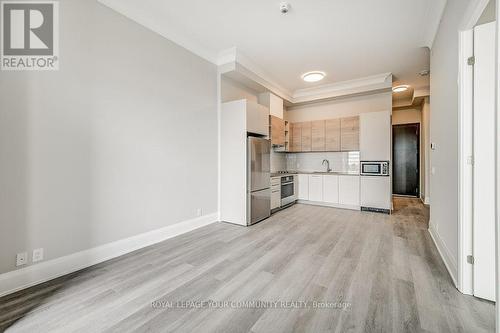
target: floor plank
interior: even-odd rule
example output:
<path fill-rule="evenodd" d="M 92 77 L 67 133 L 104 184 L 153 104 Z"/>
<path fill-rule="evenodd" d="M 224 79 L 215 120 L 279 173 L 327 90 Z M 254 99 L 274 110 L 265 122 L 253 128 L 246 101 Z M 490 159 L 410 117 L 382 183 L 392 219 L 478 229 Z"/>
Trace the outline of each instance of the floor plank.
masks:
<path fill-rule="evenodd" d="M 295 205 L 254 226 L 246 228 L 225 223 L 216 223 L 135 252 L 31 288 L 0 298 L 0 331 L 19 332 L 255 332 L 494 332 L 494 304 L 458 293 L 428 233 L 428 210 L 418 199 L 394 198 L 395 210 L 393 216 L 306 205 Z"/>

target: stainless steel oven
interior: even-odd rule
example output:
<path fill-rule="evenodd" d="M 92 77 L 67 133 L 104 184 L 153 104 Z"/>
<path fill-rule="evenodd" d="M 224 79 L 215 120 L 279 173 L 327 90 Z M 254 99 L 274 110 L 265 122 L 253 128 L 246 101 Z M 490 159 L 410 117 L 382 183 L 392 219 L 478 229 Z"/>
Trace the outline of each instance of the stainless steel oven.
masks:
<path fill-rule="evenodd" d="M 292 175 L 288 176 L 285 176 L 281 177 L 281 205 L 282 207 L 290 204 L 296 201 L 296 196 L 295 192 L 296 188 L 295 183 L 295 177 Z"/>
<path fill-rule="evenodd" d="M 389 176 L 389 161 L 361 161 L 360 163 L 361 167 L 361 171 L 360 174 L 363 176 Z"/>

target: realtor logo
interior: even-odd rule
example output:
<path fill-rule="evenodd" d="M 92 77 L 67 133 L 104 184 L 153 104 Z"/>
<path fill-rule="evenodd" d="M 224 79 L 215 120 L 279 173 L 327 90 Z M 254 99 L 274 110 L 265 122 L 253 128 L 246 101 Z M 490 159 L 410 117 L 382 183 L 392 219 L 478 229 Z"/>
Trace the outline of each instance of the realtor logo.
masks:
<path fill-rule="evenodd" d="M 0 58 L 2 70 L 58 70 L 58 2 L 54 1 L 1 1 L 1 51 Z"/>

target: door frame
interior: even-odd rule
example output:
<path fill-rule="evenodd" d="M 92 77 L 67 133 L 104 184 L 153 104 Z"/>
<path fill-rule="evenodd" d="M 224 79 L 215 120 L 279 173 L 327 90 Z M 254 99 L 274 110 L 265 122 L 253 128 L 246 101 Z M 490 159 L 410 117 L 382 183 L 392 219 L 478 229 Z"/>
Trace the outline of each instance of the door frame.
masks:
<path fill-rule="evenodd" d="M 458 171 L 458 182 L 459 186 L 458 197 L 459 210 L 458 215 L 459 222 L 458 235 L 458 252 L 457 265 L 458 270 L 456 286 L 461 293 L 473 295 L 473 266 L 467 262 L 467 257 L 473 253 L 473 138 L 473 86 L 474 82 L 473 67 L 468 64 L 468 58 L 474 55 L 473 45 L 473 29 L 490 0 L 477 0 L 470 3 L 465 13 L 458 32 L 459 49 L 458 60 L 458 80 L 459 92 L 458 96 L 459 116 L 459 129 L 458 144 L 459 150 Z M 496 242 L 498 249 L 498 238 Z"/>
<path fill-rule="evenodd" d="M 399 196 L 420 198 L 421 192 L 421 178 L 420 180 L 421 174 L 421 150 L 420 152 L 421 144 L 421 123 L 406 123 L 402 124 L 392 124 L 392 150 L 393 172 L 393 178 L 394 176 L 394 148 L 395 144 L 394 135 L 394 127 L 412 126 L 417 125 L 417 138 L 418 142 L 417 149 L 417 179 L 418 183 L 417 187 L 419 192 L 414 196 L 395 194 L 394 192 L 394 188 L 392 188 L 393 194 L 395 196 Z M 393 180 L 393 187 L 394 185 L 394 178 Z"/>
<path fill-rule="evenodd" d="M 496 279 L 497 286 L 500 285 L 500 211 L 500 144 L 498 144 L 500 137 L 500 81 L 500 22 L 499 24 L 500 16 L 500 0 L 496 0 L 496 16 L 497 20 L 496 49 L 497 54 L 496 55 L 497 62 L 496 71 L 496 136 L 496 200 L 497 203 L 496 208 L 496 272 L 497 270 Z M 497 288 L 496 293 L 496 329 L 497 333 L 500 333 L 500 288 Z"/>

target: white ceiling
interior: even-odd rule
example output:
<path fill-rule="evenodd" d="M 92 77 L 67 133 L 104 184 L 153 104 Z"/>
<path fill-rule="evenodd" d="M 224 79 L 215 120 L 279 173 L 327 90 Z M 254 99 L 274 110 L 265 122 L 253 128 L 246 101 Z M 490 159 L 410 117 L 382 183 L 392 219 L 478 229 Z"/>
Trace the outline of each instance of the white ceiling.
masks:
<path fill-rule="evenodd" d="M 279 1 L 259 0 L 193 0 L 189 1 L 169 0 L 99 0 L 103 3 L 209 60 L 218 64 L 218 56 L 226 50 L 234 47 L 254 63 L 280 86 L 291 92 L 301 89 L 366 77 L 388 72 L 393 74 L 395 84 L 408 84 L 417 89 L 429 86 L 429 77 L 419 77 L 418 72 L 429 67 L 429 49 L 432 44 L 446 0 L 289 0 L 292 8 L 287 15 L 280 14 Z M 301 74 L 312 70 L 320 70 L 327 73 L 327 77 L 319 83 L 306 83 L 301 80 Z"/>

